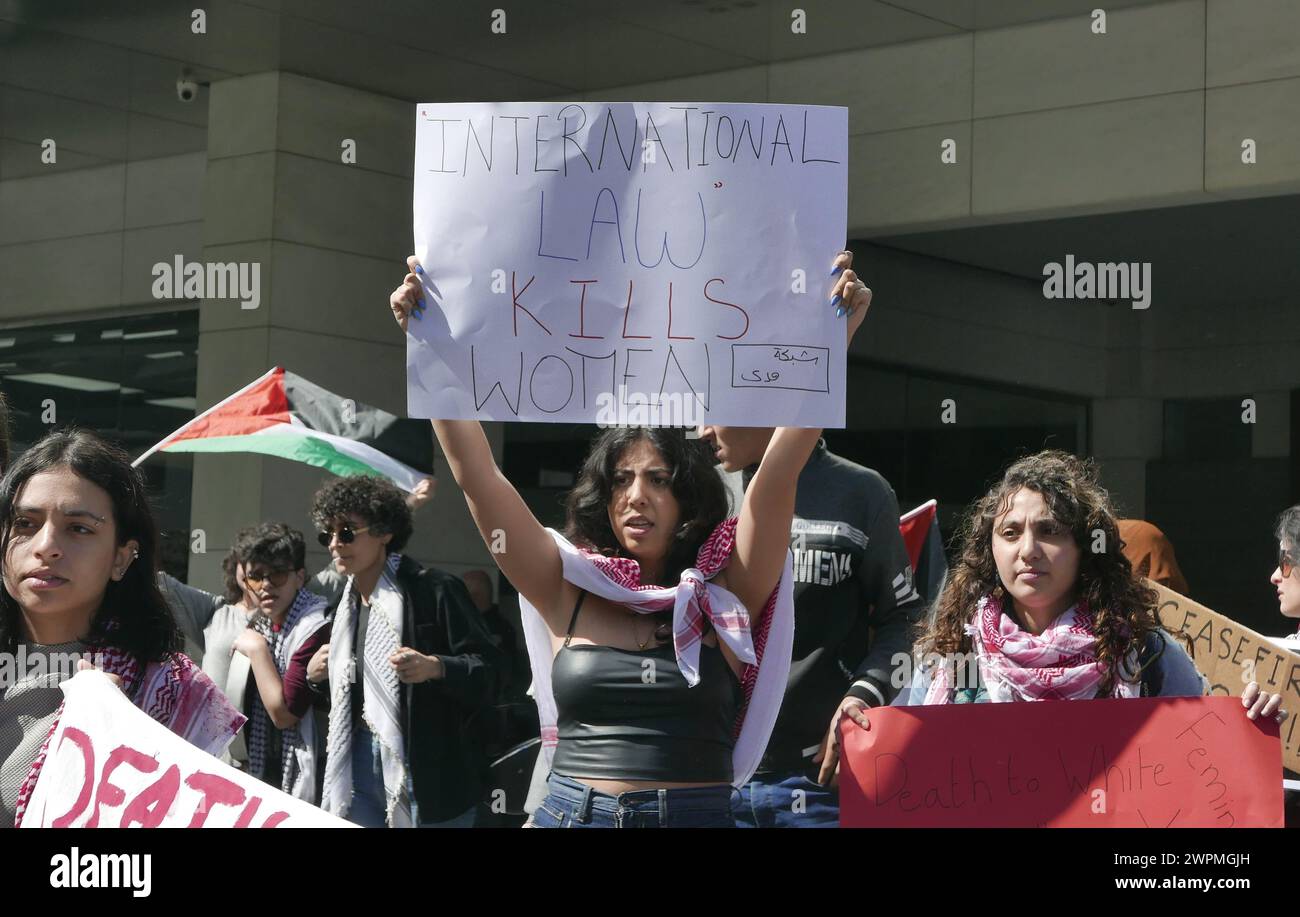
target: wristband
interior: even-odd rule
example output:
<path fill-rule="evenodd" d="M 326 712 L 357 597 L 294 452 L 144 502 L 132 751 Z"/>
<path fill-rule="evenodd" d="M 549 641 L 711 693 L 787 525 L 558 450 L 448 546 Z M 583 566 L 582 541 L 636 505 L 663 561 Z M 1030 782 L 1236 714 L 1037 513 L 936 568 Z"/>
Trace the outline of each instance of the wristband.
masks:
<path fill-rule="evenodd" d="M 854 682 L 846 692 L 844 697 L 853 697 L 863 701 L 870 707 L 882 707 L 887 705 L 883 695 L 875 684 L 865 679 L 861 679 Z"/>

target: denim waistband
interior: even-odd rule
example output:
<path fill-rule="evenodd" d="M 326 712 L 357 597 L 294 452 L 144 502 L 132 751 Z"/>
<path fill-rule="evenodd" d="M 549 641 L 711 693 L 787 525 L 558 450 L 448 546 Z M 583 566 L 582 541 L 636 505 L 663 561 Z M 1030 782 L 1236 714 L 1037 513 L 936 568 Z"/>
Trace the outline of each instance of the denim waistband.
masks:
<path fill-rule="evenodd" d="M 688 806 L 693 809 L 709 808 L 730 809 L 733 788 L 729 785 L 682 788 L 637 790 L 614 795 L 601 792 L 575 779 L 551 773 L 548 779 L 548 792 L 555 797 L 578 805 L 589 799 L 592 806 L 601 808 L 648 809 L 659 809 L 663 800 L 669 806 Z"/>

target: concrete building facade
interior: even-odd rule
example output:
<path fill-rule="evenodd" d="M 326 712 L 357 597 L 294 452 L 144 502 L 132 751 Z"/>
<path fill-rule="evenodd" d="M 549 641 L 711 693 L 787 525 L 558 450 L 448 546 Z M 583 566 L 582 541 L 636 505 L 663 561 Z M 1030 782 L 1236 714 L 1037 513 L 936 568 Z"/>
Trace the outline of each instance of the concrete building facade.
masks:
<path fill-rule="evenodd" d="M 1185 0 L 1097 3 L 936 0 L 837 2 L 598 3 L 578 0 L 506 8 L 505 33 L 492 31 L 495 3 L 224 0 L 204 4 L 205 32 L 195 32 L 195 3 L 40 3 L 0 0 L 0 382 L 16 407 L 19 442 L 65 421 L 102 427 L 137 451 L 277 364 L 350 398 L 405 414 L 404 344 L 384 306 L 410 248 L 414 101 L 527 99 L 800 102 L 850 108 L 849 240 L 877 299 L 853 352 L 847 430 L 827 432 L 832 447 L 890 477 L 905 505 L 939 497 L 945 526 L 1015 454 L 1053 444 L 1094 457 L 1124 513 L 1156 522 L 1172 537 L 1196 598 L 1269 632 L 1281 630 L 1267 577 L 1274 563 L 1273 517 L 1300 498 L 1300 338 L 1290 226 L 1300 191 L 1300 5 L 1286 0 Z M 157 459 L 150 471 L 191 581 L 213 588 L 223 547 L 239 526 L 270 517 L 304 526 L 319 473 L 273 459 L 236 455 Z M 489 425 L 502 465 L 548 522 L 590 429 Z M 187 261 L 257 262 L 261 270 L 260 306 L 154 296 L 154 264 Z M 411 553 L 455 572 L 491 564 L 447 475 L 432 506 L 423 510 Z M 1150 303 L 1044 298 L 1044 269 L 1065 261 L 1149 265 Z M 204 530 L 207 553 L 184 550 L 191 530 Z M 193 101 L 178 99 L 177 80 L 197 83 Z M 944 401 L 955 402 L 957 423 L 943 423 Z"/>

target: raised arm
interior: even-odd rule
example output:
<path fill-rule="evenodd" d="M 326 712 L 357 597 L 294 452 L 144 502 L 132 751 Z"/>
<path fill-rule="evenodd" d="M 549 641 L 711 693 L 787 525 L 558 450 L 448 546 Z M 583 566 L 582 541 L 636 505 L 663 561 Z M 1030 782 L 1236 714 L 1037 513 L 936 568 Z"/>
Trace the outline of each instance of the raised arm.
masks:
<path fill-rule="evenodd" d="M 495 563 L 516 589 L 546 617 L 551 614 L 562 587 L 562 565 L 558 547 L 496 464 L 481 424 L 475 420 L 432 420 L 433 428 L 456 483 L 464 493 L 470 512 Z M 390 303 L 395 318 L 404 332 L 412 313 L 418 322 L 424 309 L 419 274 L 423 273 L 415 256 L 407 258 L 410 270 L 401 286 L 391 294 Z"/>
<path fill-rule="evenodd" d="M 789 547 L 789 534 L 794 511 L 797 480 L 821 434 L 821 429 L 782 427 L 776 429 L 745 495 L 737 525 L 735 549 L 727 567 L 727 587 L 745 604 L 756 627 L 770 594 L 778 583 Z M 871 301 L 871 292 L 850 268 L 853 255 L 845 250 L 835 258 L 834 271 L 837 277 L 827 306 L 847 320 L 846 346 L 861 325 Z"/>

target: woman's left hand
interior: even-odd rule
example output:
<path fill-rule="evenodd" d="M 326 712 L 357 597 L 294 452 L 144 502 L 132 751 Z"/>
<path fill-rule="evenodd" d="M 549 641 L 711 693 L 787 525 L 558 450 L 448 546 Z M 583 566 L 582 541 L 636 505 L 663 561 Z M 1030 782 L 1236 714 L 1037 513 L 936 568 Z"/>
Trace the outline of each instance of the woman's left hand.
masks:
<path fill-rule="evenodd" d="M 236 639 L 233 647 L 234 651 L 240 652 L 250 659 L 259 652 L 267 650 L 268 646 L 263 635 L 251 628 L 245 628 Z"/>
<path fill-rule="evenodd" d="M 393 666 L 398 678 L 402 683 L 415 684 L 442 678 L 444 674 L 444 668 L 441 659 L 436 656 L 426 656 L 408 647 L 403 646 L 389 657 L 389 661 Z"/>
<path fill-rule="evenodd" d="M 872 301 L 872 291 L 851 268 L 853 259 L 852 252 L 846 250 L 837 254 L 832 266 L 839 274 L 830 294 L 830 307 L 836 311 L 837 317 L 844 317 L 848 323 L 847 339 L 850 343 L 854 335 L 861 326 Z"/>
<path fill-rule="evenodd" d="M 1261 690 L 1257 682 L 1252 681 L 1246 685 L 1242 695 L 1242 702 L 1248 718 L 1254 721 L 1260 717 L 1273 717 L 1279 724 L 1283 723 L 1288 715 L 1287 711 L 1281 709 L 1282 698 L 1280 694 L 1269 694 Z"/>

